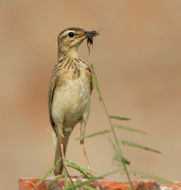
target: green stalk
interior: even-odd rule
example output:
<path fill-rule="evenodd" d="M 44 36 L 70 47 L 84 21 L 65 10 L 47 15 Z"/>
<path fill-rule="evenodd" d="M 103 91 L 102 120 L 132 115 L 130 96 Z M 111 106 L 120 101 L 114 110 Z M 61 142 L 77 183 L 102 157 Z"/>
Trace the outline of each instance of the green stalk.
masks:
<path fill-rule="evenodd" d="M 123 167 L 127 177 L 131 186 L 131 189 L 134 189 L 133 186 L 128 170 L 126 164 L 123 162 L 124 158 L 124 157 L 121 150 L 118 138 L 117 138 L 113 123 L 112 122 L 110 117 L 110 113 L 109 115 L 108 110 L 103 98 L 98 82 L 96 74 L 92 63 L 91 66 L 93 74 L 93 79 L 98 95 L 99 99 L 101 102 L 104 108 L 106 115 L 112 131 L 115 142 L 115 143 L 119 149 L 119 155 L 122 161 Z"/>

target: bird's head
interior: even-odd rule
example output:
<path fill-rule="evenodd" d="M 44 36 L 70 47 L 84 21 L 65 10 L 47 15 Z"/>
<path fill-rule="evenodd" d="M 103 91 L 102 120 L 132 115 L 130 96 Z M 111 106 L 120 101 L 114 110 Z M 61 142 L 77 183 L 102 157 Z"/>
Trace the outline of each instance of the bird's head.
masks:
<path fill-rule="evenodd" d="M 87 39 L 87 44 L 93 44 L 93 37 L 97 36 L 99 34 L 95 31 L 85 31 L 84 29 L 76 27 L 72 27 L 64 30 L 58 35 L 58 49 L 59 53 L 64 52 L 75 51 L 84 40 Z"/>

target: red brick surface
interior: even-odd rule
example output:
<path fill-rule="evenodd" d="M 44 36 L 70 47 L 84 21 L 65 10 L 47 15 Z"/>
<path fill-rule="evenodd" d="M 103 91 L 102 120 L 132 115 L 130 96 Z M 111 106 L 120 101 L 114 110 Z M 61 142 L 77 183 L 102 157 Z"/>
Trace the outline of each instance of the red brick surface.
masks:
<path fill-rule="evenodd" d="M 134 189 L 139 190 L 181 190 L 181 182 L 176 182 L 175 184 L 165 183 L 159 183 L 155 181 L 151 180 L 146 180 L 142 181 L 133 181 L 132 184 L 133 182 Z M 129 190 L 130 185 L 129 184 L 128 182 L 116 182 L 105 180 L 100 180 L 96 183 L 92 183 L 88 184 L 90 186 L 98 189 L 107 190 Z M 36 186 L 37 182 L 41 179 L 20 179 L 19 182 L 19 190 L 47 190 L 46 187 L 54 178 L 48 178 L 48 179 L 38 186 Z M 65 182 L 64 179 L 60 179 L 60 180 L 50 187 L 49 190 L 63 190 Z M 85 181 L 85 179 L 81 179 L 73 178 L 78 183 Z"/>

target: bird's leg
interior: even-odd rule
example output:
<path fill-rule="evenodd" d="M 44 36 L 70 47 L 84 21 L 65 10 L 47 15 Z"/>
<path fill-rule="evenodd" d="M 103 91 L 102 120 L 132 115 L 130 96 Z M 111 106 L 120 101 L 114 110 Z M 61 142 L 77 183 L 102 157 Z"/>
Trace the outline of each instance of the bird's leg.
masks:
<path fill-rule="evenodd" d="M 62 125 L 58 125 L 57 130 L 57 134 L 60 147 L 61 153 L 60 157 L 64 158 L 65 157 L 64 150 L 64 136 L 63 132 Z M 62 160 L 63 162 L 64 164 L 64 160 Z"/>
<path fill-rule="evenodd" d="M 65 157 L 64 152 L 64 142 L 63 138 L 64 140 L 64 135 L 62 129 L 62 125 L 59 125 L 58 128 L 59 140 L 61 151 L 62 158 L 64 158 Z"/>
<path fill-rule="evenodd" d="M 90 165 L 87 154 L 85 148 L 84 140 L 85 134 L 86 122 L 84 121 L 81 122 L 80 135 L 80 144 L 82 148 L 83 154 L 84 154 L 87 166 L 87 167 L 90 171 Z"/>

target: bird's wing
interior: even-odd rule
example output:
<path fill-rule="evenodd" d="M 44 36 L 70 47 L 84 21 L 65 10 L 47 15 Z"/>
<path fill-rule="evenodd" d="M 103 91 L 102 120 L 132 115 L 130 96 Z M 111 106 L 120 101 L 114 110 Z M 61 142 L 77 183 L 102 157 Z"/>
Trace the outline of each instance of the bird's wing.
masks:
<path fill-rule="evenodd" d="M 90 66 L 89 65 L 87 69 L 90 75 L 90 88 L 92 94 L 93 87 L 94 89 L 93 76 L 93 72 Z"/>
<path fill-rule="evenodd" d="M 53 128 L 55 127 L 55 124 L 53 120 L 52 113 L 51 109 L 52 107 L 53 98 L 56 87 L 56 85 L 59 79 L 59 77 L 56 73 L 56 67 L 55 67 L 53 72 L 52 75 L 50 82 L 48 96 L 48 101 L 49 115 L 50 121 Z"/>
<path fill-rule="evenodd" d="M 90 84 L 91 94 L 94 87 L 93 78 L 92 74 L 91 72 L 91 77 Z"/>

